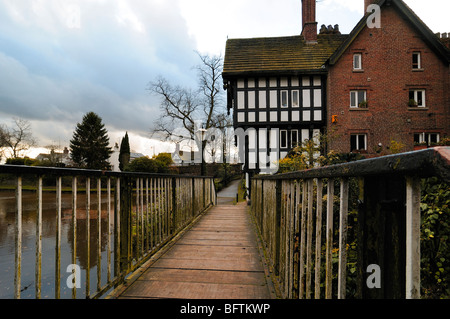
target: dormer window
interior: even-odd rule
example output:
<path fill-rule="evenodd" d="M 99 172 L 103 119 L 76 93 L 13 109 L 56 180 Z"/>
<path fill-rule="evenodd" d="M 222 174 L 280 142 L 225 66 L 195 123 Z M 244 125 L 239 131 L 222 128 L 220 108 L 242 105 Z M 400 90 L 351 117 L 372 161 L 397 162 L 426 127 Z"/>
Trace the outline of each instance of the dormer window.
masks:
<path fill-rule="evenodd" d="M 362 70 L 362 54 L 360 53 L 355 53 L 353 56 L 353 70 L 360 71 Z"/>
<path fill-rule="evenodd" d="M 414 70 L 418 70 L 422 69 L 421 58 L 421 53 L 419 52 L 413 52 L 412 57 L 412 69 Z"/>

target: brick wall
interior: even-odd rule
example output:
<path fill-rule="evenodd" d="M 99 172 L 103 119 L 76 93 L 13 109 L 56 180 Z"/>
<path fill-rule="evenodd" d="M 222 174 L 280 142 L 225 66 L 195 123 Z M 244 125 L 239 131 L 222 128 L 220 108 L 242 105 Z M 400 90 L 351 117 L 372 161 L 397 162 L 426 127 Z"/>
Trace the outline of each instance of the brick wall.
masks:
<path fill-rule="evenodd" d="M 328 121 L 329 151 L 350 152 L 350 135 L 358 133 L 367 134 L 367 152 L 369 156 L 390 154 L 388 147 L 391 138 L 406 145 L 405 151 L 413 150 L 414 142 L 414 133 L 423 132 L 435 132 L 440 134 L 440 138 L 450 135 L 449 127 L 450 119 L 449 109 L 450 105 L 450 67 L 432 51 L 406 20 L 402 19 L 393 6 L 386 6 L 381 9 L 381 29 L 364 28 L 335 65 L 330 67 L 328 82 Z M 426 108 L 408 108 L 409 89 L 425 89 Z M 350 109 L 350 90 L 366 90 L 368 107 L 364 109 Z M 412 70 L 412 52 L 421 52 L 422 70 Z M 362 53 L 362 71 L 353 71 L 353 53 Z M 337 122 L 332 123 L 332 115 L 337 115 Z"/>

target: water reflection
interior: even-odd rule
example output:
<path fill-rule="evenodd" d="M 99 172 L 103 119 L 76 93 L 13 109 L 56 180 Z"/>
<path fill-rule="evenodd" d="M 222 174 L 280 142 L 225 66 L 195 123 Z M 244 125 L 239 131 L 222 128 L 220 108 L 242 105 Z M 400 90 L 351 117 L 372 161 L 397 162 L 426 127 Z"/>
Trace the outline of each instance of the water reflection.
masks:
<path fill-rule="evenodd" d="M 14 191 L 0 191 L 0 298 L 14 298 L 15 250 L 15 226 L 16 200 Z M 21 298 L 35 298 L 36 221 L 37 217 L 36 209 L 37 203 L 35 192 L 23 192 L 22 243 L 22 257 Z M 42 275 L 41 294 L 42 298 L 55 298 L 55 242 L 56 220 L 56 194 L 51 192 L 43 192 L 42 232 Z M 72 264 L 73 242 L 72 199 L 71 193 L 62 194 L 61 260 L 61 298 L 72 298 L 72 291 L 66 286 L 66 280 L 70 274 L 66 270 L 68 265 Z M 81 281 L 81 289 L 77 289 L 77 298 L 85 298 L 86 269 L 88 268 L 87 243 L 86 194 L 80 193 L 77 199 L 76 244 L 76 263 L 82 268 Z M 90 224 L 90 245 L 89 264 L 91 293 L 95 291 L 97 284 L 98 219 L 97 208 L 97 199 L 94 193 L 91 197 Z M 102 278 L 102 286 L 106 283 L 107 269 L 108 220 L 107 211 L 107 198 L 104 194 L 102 198 L 101 229 L 101 246 L 102 258 L 101 262 Z M 114 249 L 113 236 L 110 235 L 111 249 Z M 110 219 L 111 229 L 113 229 L 113 215 Z M 111 265 L 111 272 L 114 273 L 114 265 Z"/>

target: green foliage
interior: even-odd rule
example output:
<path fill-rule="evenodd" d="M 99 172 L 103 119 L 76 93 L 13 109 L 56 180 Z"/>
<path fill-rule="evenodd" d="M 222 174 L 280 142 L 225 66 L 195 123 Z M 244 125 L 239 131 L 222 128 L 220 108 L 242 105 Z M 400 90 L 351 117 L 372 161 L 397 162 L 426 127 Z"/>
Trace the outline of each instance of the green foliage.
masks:
<path fill-rule="evenodd" d="M 173 162 L 170 153 L 161 153 L 152 158 L 146 157 L 142 157 L 135 159 L 131 162 L 125 167 L 125 171 L 133 172 L 156 173 L 174 173 L 170 170 L 170 166 Z"/>
<path fill-rule="evenodd" d="M 435 299 L 442 298 L 450 298 L 450 246 L 448 242 L 450 235 L 450 189 L 448 184 L 440 182 L 435 177 L 422 181 L 421 217 L 422 215 L 421 238 L 421 279 L 422 283 L 423 297 Z"/>
<path fill-rule="evenodd" d="M 16 158 L 9 158 L 6 160 L 6 164 L 11 165 L 19 165 L 32 166 L 36 161 L 27 157 L 18 157 Z"/>
<path fill-rule="evenodd" d="M 332 150 L 325 156 L 321 156 L 318 160 L 320 164 L 320 166 L 325 166 L 344 163 L 360 160 L 365 158 L 364 156 L 358 153 L 338 153 Z"/>
<path fill-rule="evenodd" d="M 306 140 L 301 144 L 291 150 L 286 157 L 280 160 L 278 164 L 279 166 L 279 173 L 283 173 L 288 172 L 308 169 L 314 167 L 318 161 L 318 157 L 320 153 L 320 144 L 317 143 L 312 139 Z"/>
<path fill-rule="evenodd" d="M 334 151 L 330 151 L 326 156 L 319 156 L 320 147 L 313 142 L 313 140 L 307 140 L 303 144 L 292 149 L 285 158 L 279 161 L 279 173 L 298 171 L 308 169 L 317 166 L 325 166 L 343 163 L 360 160 L 365 158 L 364 156 L 358 153 L 338 153 Z"/>
<path fill-rule="evenodd" d="M 169 173 L 169 168 L 172 163 L 173 165 L 173 162 L 172 157 L 170 153 L 161 153 L 154 157 L 153 156 L 157 170 L 158 173 Z"/>
<path fill-rule="evenodd" d="M 139 157 L 141 158 L 137 158 L 132 161 L 126 166 L 125 171 L 134 172 L 155 173 L 157 173 L 158 170 L 157 165 L 154 160 L 147 157 Z"/>
<path fill-rule="evenodd" d="M 391 154 L 397 154 L 402 152 L 402 151 L 406 146 L 404 143 L 397 141 L 393 139 L 391 139 L 390 143 L 388 148 L 389 148 Z"/>
<path fill-rule="evenodd" d="M 100 117 L 93 112 L 88 112 L 83 118 L 82 123 L 78 123 L 73 135 L 71 142 L 70 140 L 71 155 L 73 162 L 82 168 L 97 169 L 108 169 L 110 164 L 108 163 L 112 150 L 109 146 L 109 140 L 106 129 Z"/>

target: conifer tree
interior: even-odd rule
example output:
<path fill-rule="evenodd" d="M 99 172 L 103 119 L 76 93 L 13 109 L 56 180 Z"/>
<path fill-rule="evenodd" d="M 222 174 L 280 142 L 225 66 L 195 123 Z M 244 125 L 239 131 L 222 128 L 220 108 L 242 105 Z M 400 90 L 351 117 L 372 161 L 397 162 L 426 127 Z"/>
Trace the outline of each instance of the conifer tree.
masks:
<path fill-rule="evenodd" d="M 122 139 L 120 147 L 119 156 L 119 167 L 121 171 L 124 171 L 125 167 L 129 164 L 130 158 L 130 148 L 128 135 L 127 131 L 125 135 Z"/>
<path fill-rule="evenodd" d="M 71 142 L 70 140 L 71 157 L 74 163 L 80 168 L 97 169 L 109 169 L 110 167 L 109 159 L 113 149 L 109 145 L 109 138 L 107 134 L 107 131 L 100 117 L 95 112 L 90 112 L 83 116 L 82 123 L 78 123 L 73 135 Z"/>

